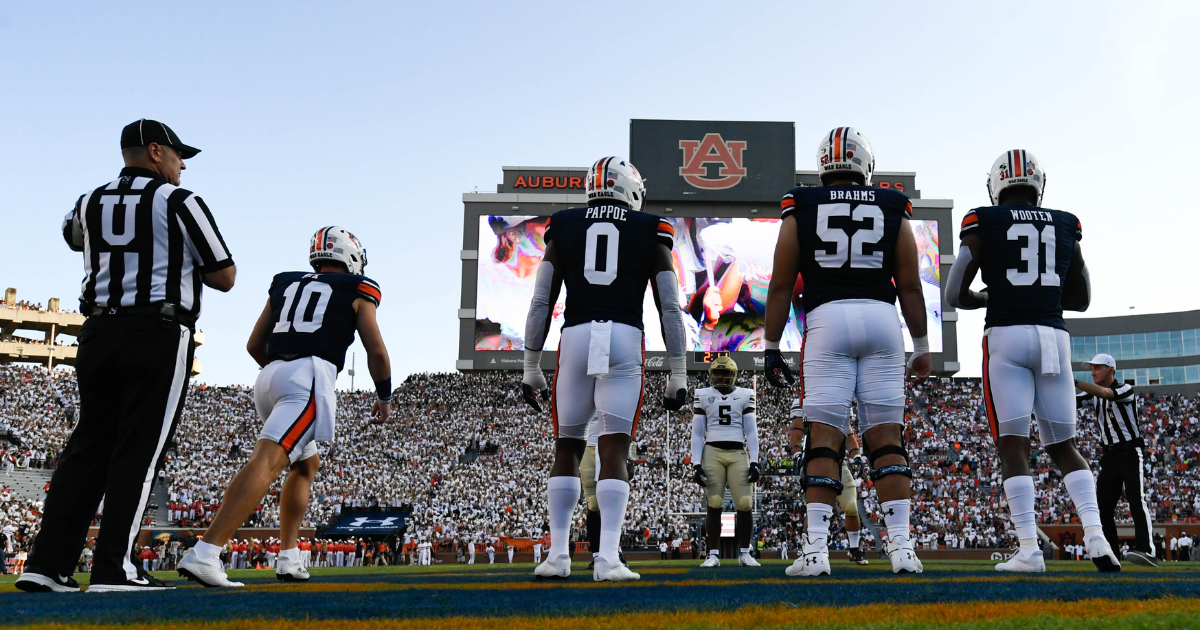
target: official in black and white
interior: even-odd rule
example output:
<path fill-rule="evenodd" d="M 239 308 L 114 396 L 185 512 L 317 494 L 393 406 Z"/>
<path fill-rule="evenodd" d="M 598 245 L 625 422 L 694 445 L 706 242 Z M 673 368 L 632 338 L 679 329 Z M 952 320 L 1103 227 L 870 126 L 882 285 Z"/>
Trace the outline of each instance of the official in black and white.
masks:
<path fill-rule="evenodd" d="M 1114 550 L 1120 548 L 1117 532 L 1115 515 L 1117 504 L 1123 494 L 1126 496 L 1135 528 L 1135 545 L 1126 555 L 1126 560 L 1146 566 L 1157 566 L 1152 535 L 1152 515 L 1145 497 L 1146 491 L 1144 475 L 1145 445 L 1138 426 L 1137 402 L 1132 384 L 1115 382 L 1116 361 L 1109 354 L 1098 354 L 1089 362 L 1093 383 L 1076 380 L 1077 400 L 1081 403 L 1092 399 L 1099 427 L 1102 449 L 1097 487 L 1098 502 L 1104 536 Z"/>
<path fill-rule="evenodd" d="M 85 277 L 82 284 L 81 312 L 88 316 L 80 331 L 76 370 L 80 400 L 80 421 L 63 450 L 46 498 L 42 526 L 17 587 L 31 592 L 78 592 L 73 575 L 91 521 L 103 496 L 104 505 L 89 592 L 159 590 L 172 587 L 146 574 L 131 556 L 140 528 L 142 515 L 166 444 L 170 441 L 184 404 L 194 351 L 193 333 L 201 304 L 202 284 L 224 292 L 234 287 L 235 265 L 209 210 L 199 196 L 179 187 L 185 160 L 199 153 L 163 123 L 144 119 L 125 126 L 120 138 L 125 166 L 118 178 L 81 196 L 63 223 L 63 236 L 72 250 L 83 252 Z"/>

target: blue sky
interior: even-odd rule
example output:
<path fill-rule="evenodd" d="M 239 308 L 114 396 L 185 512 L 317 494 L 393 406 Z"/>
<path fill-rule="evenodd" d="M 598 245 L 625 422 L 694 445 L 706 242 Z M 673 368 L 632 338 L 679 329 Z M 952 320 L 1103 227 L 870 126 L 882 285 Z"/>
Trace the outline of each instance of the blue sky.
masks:
<path fill-rule="evenodd" d="M 0 283 L 35 301 L 76 299 L 83 264 L 59 237 L 59 221 L 79 194 L 113 178 L 121 166 L 118 143 L 121 126 L 142 116 L 162 120 L 204 153 L 189 162 L 182 184 L 205 197 L 239 266 L 238 284 L 229 295 L 207 291 L 201 325 L 209 342 L 198 351 L 209 383 L 253 382 L 257 368 L 243 348 L 274 272 L 305 267 L 308 241 L 315 228 L 337 222 L 359 235 L 371 254 L 367 273 L 383 285 L 381 324 L 397 376 L 424 370 L 452 370 L 456 358 L 463 192 L 495 190 L 503 165 L 589 165 L 598 155 L 627 153 L 630 118 L 796 121 L 798 167 L 811 168 L 817 140 L 833 126 L 854 125 L 871 138 L 880 170 L 916 171 L 923 196 L 953 198 L 956 216 L 987 202 L 984 175 L 1000 152 L 1021 147 L 1039 155 L 1049 175 L 1045 206 L 1073 211 L 1082 219 L 1095 296 L 1089 316 L 1200 308 L 1193 274 L 1198 230 L 1194 150 L 1200 139 L 1200 43 L 1196 3 L 633 3 L 153 3 L 47 3 L 0 4 L 0 214 L 9 233 Z M 964 375 L 978 375 L 982 316 L 967 313 L 958 327 Z"/>

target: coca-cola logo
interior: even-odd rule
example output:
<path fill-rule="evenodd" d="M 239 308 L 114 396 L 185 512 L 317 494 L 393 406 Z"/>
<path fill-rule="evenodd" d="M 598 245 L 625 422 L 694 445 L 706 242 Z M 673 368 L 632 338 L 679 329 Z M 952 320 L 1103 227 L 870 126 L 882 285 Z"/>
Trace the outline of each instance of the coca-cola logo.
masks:
<path fill-rule="evenodd" d="M 645 367 L 650 368 L 661 368 L 665 366 L 665 357 L 661 356 L 651 356 L 646 358 L 644 363 Z"/>

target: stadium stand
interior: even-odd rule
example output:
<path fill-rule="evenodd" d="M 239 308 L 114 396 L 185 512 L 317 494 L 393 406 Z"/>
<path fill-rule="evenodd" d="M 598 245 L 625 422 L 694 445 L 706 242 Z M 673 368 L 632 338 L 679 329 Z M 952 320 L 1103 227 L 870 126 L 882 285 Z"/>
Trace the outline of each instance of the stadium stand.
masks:
<path fill-rule="evenodd" d="M 379 509 L 411 512 L 409 534 L 435 541 L 441 551 L 468 539 L 533 538 L 546 532 L 544 485 L 553 450 L 549 417 L 529 412 L 518 395 L 519 374 L 413 374 L 395 391 L 393 420 L 382 427 L 366 423 L 373 397 L 366 393 L 339 392 L 338 441 L 321 449 L 322 466 L 304 526 L 326 527 L 345 511 Z M 909 390 L 907 443 L 914 462 L 914 525 L 920 540 L 962 547 L 1003 547 L 1012 543 L 999 476 L 977 380 L 935 380 Z M 203 527 L 219 505 L 225 484 L 249 456 L 260 430 L 250 387 L 194 384 L 147 516 L 147 524 Z M 678 538 L 696 539 L 685 514 L 702 512 L 704 498 L 690 479 L 689 444 L 690 420 L 685 413 L 668 417 L 652 401 L 644 407 L 635 438 L 638 455 L 625 544 L 631 546 Z M 72 371 L 24 365 L 1 365 L 0 370 L 0 446 L 14 473 L 29 469 L 50 471 L 73 423 L 77 395 Z M 1200 514 L 1200 418 L 1200 398 L 1156 397 L 1146 393 L 1140 406 L 1149 446 L 1150 497 L 1158 522 L 1194 522 Z M 787 414 L 792 394 L 771 390 L 759 383 L 759 425 L 766 476 L 760 486 L 758 536 L 769 549 L 785 538 L 793 546 L 803 525 L 803 508 L 786 450 Z M 1066 523 L 1075 518 L 1069 499 L 1047 457 L 1035 448 L 1039 519 L 1043 523 Z M 35 532 L 41 497 L 15 493 L 6 484 L 0 509 L 0 526 L 24 527 L 22 541 Z M 277 484 L 247 526 L 278 526 Z M 1096 453 L 1096 428 L 1089 410 L 1080 410 L 1080 445 L 1086 457 Z M 865 484 L 861 493 L 865 512 L 876 519 L 878 506 L 873 490 Z M 660 377 L 647 380 L 646 401 L 661 399 Z M 583 540 L 582 512 L 573 535 Z M 1118 517 L 1130 518 L 1123 503 Z"/>

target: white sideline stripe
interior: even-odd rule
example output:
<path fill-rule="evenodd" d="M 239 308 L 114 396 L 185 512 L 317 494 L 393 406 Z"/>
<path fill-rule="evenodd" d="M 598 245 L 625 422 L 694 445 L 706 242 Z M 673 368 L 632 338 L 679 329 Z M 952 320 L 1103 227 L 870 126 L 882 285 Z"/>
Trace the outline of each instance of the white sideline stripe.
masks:
<path fill-rule="evenodd" d="M 186 359 L 191 336 L 191 329 L 179 324 L 181 334 L 178 346 L 174 373 L 156 450 L 148 468 L 138 504 L 139 509 L 134 516 L 123 559 L 123 566 L 128 580 L 135 580 L 138 576 L 137 567 L 129 560 L 138 532 L 140 531 L 143 512 L 152 486 L 156 466 L 163 449 L 174 418 L 182 401 L 183 383 L 187 373 Z"/>

